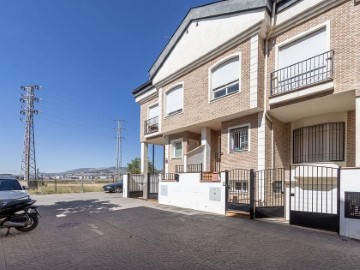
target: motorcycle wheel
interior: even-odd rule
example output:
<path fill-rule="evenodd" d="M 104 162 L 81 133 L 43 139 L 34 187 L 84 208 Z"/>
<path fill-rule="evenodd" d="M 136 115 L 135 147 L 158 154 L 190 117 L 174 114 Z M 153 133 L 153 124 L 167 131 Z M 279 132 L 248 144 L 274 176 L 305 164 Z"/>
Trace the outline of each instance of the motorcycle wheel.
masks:
<path fill-rule="evenodd" d="M 29 215 L 29 217 L 30 223 L 24 227 L 15 227 L 16 230 L 23 232 L 28 232 L 35 229 L 38 225 L 39 221 L 37 216 L 33 215 Z"/>

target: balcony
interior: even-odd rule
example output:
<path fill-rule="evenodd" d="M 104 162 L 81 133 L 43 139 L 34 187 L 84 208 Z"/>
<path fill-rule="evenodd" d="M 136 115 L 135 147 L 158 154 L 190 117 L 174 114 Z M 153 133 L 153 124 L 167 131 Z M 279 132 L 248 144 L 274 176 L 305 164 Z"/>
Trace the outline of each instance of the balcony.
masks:
<path fill-rule="evenodd" d="M 334 51 L 332 50 L 313 57 L 300 62 L 294 64 L 290 66 L 282 68 L 271 73 L 271 97 L 272 97 L 284 94 L 307 87 L 316 85 L 325 82 L 329 81 L 333 79 L 333 59 Z"/>
<path fill-rule="evenodd" d="M 186 167 L 186 172 L 191 173 L 201 173 L 203 170 L 202 163 L 198 164 L 187 164 Z M 175 168 L 175 173 L 184 173 L 185 171 L 185 165 L 176 165 Z"/>
<path fill-rule="evenodd" d="M 144 134 L 146 135 L 158 132 L 159 130 L 159 117 L 157 116 L 145 121 L 144 124 Z"/>

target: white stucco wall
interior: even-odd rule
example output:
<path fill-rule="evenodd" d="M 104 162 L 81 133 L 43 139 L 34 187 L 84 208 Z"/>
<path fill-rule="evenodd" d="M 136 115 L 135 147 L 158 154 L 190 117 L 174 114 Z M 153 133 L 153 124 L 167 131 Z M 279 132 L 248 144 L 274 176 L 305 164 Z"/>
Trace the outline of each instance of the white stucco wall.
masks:
<path fill-rule="evenodd" d="M 299 15 L 303 13 L 307 10 L 312 8 L 322 2 L 327 1 L 325 0 L 304 0 L 306 1 L 301 1 L 279 13 L 277 16 L 276 24 L 279 25 L 294 17 Z"/>
<path fill-rule="evenodd" d="M 223 177 L 221 182 L 200 183 L 200 173 L 184 173 L 179 175 L 179 182 L 159 182 L 159 191 L 158 200 L 160 204 L 162 204 L 180 207 L 220 214 L 225 215 L 225 186 L 223 185 L 226 177 Z M 210 188 L 218 188 L 221 192 L 219 201 L 210 200 Z M 167 191 L 165 195 L 164 188 Z"/>
<path fill-rule="evenodd" d="M 345 210 L 345 192 L 360 192 L 360 168 L 344 168 L 341 170 L 340 193 L 340 235 L 360 240 L 360 219 L 353 219 L 345 218 L 344 214 Z"/>
<path fill-rule="evenodd" d="M 187 154 L 187 164 L 198 164 L 203 163 L 204 157 L 204 150 L 205 146 L 203 145 L 202 145 L 191 151 Z"/>
<path fill-rule="evenodd" d="M 153 80 L 153 84 L 155 84 L 184 67 L 210 52 L 243 32 L 250 27 L 263 20 L 265 15 L 264 11 L 253 12 L 223 16 L 221 17 L 209 18 L 193 21 L 182 36 L 177 44 L 156 75 Z"/>
<path fill-rule="evenodd" d="M 129 179 L 128 174 L 124 174 L 123 177 L 123 196 L 124 198 L 128 198 L 128 183 Z"/>

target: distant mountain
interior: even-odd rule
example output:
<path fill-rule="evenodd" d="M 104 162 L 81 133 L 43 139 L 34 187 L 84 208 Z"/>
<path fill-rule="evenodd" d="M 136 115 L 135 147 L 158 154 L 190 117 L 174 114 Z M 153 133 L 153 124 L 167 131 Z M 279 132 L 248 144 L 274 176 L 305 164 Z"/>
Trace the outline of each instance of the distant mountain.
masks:
<path fill-rule="evenodd" d="M 55 173 L 45 172 L 40 172 L 40 175 L 48 176 L 50 175 L 54 176 L 58 175 L 71 174 L 82 174 L 95 173 L 93 174 L 100 173 L 110 174 L 116 172 L 116 167 L 114 166 L 110 167 L 106 167 L 92 168 L 80 168 L 76 169 L 68 170 L 64 172 Z M 120 173 L 125 173 L 127 170 L 127 168 L 125 167 L 121 167 L 120 169 Z"/>

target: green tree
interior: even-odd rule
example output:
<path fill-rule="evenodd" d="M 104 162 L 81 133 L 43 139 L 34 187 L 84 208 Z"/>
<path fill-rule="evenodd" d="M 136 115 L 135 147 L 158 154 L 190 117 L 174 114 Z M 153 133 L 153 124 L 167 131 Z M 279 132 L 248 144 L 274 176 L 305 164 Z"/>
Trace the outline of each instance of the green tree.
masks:
<path fill-rule="evenodd" d="M 140 174 L 141 172 L 141 159 L 139 158 L 134 158 L 131 162 L 127 164 L 127 171 L 132 174 Z M 148 164 L 148 171 L 151 172 L 157 173 L 158 172 L 155 166 L 154 167 L 151 161 L 149 161 Z"/>

